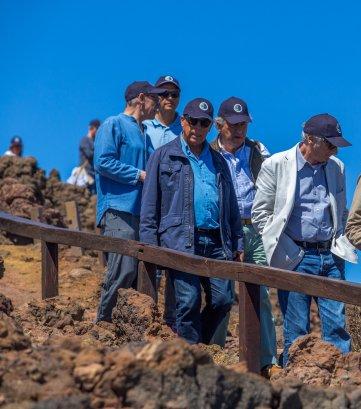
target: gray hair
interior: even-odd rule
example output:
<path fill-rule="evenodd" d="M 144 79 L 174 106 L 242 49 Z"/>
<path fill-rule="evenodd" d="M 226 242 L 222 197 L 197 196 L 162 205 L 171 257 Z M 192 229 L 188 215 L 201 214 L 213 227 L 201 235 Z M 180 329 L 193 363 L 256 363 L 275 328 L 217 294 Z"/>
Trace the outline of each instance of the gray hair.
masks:
<path fill-rule="evenodd" d="M 136 97 L 132 99 L 126 102 L 128 103 L 126 104 L 128 107 L 132 107 L 136 105 L 138 101 L 138 97 Z"/>
<path fill-rule="evenodd" d="M 217 116 L 219 117 L 215 117 L 214 122 L 219 125 L 221 125 L 221 126 L 225 124 L 226 121 L 221 117 Z"/>
<path fill-rule="evenodd" d="M 302 142 L 304 142 L 310 137 L 316 139 L 319 144 L 324 138 L 320 136 L 313 135 L 305 133 L 303 130 L 301 136 Z"/>

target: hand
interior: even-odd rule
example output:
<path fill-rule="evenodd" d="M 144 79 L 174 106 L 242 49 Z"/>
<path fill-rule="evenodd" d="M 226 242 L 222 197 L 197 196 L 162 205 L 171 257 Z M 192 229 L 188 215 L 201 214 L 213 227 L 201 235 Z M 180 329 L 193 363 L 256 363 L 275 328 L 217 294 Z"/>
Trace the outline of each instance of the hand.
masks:
<path fill-rule="evenodd" d="M 234 261 L 239 262 L 244 262 L 244 252 L 242 251 L 237 251 L 235 257 L 234 256 Z"/>
<path fill-rule="evenodd" d="M 146 176 L 146 172 L 142 170 L 141 169 L 139 177 L 139 181 L 142 183 L 144 183 L 145 178 Z"/>

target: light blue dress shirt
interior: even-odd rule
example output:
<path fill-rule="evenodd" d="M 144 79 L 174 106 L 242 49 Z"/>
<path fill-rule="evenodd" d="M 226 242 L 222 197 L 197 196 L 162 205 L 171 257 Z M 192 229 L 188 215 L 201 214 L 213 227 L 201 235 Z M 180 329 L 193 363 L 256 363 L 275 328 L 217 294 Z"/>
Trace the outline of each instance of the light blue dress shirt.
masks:
<path fill-rule="evenodd" d="M 294 207 L 284 232 L 294 240 L 312 242 L 326 241 L 332 238 L 333 228 L 327 182 L 324 168 L 327 164 L 312 165 L 305 160 L 298 146 L 296 153 L 297 159 L 297 176 Z"/>
<path fill-rule="evenodd" d="M 151 120 L 147 120 L 143 122 L 144 128 L 145 128 L 145 132 L 149 137 L 155 150 L 156 149 L 173 140 L 181 134 L 182 130 L 180 118 L 177 112 L 174 121 L 168 126 L 164 125 L 155 118 Z"/>
<path fill-rule="evenodd" d="M 194 204 L 195 228 L 214 229 L 219 228 L 219 218 L 220 214 L 219 207 L 219 194 L 216 177 L 216 172 L 213 161 L 208 142 L 205 142 L 205 146 L 198 158 L 191 151 L 185 140 L 181 137 L 181 143 L 183 152 L 189 159 L 194 176 Z"/>

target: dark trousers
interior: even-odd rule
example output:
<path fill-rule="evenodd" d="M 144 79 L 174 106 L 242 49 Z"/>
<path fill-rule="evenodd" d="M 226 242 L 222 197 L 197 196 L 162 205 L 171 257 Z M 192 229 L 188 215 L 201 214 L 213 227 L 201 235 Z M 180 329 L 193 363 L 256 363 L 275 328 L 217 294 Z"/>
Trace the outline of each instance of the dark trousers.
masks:
<path fill-rule="evenodd" d="M 174 270 L 170 270 L 170 276 L 173 282 L 175 290 L 176 306 L 176 321 L 177 333 L 188 342 L 192 344 L 201 342 L 208 344 L 215 333 L 219 325 L 230 310 L 233 303 L 233 295 L 231 281 L 226 279 L 202 277 L 195 275 Z M 215 259 L 226 259 L 222 246 L 221 240 L 219 235 L 199 234 L 195 233 L 195 254 Z M 205 294 L 205 301 L 206 303 L 201 313 L 201 287 L 203 287 Z"/>
<path fill-rule="evenodd" d="M 98 306 L 97 320 L 111 321 L 111 316 L 112 310 L 116 304 L 117 298 L 117 292 L 119 288 L 129 288 L 135 285 L 137 277 L 138 261 L 132 257 L 122 255 L 115 253 L 107 253 L 107 268 L 102 286 L 99 307 Z M 115 237 L 134 240 L 139 240 L 139 217 L 133 215 L 129 213 L 112 210 L 108 210 L 104 215 L 101 222 L 101 234 L 110 237 Z"/>

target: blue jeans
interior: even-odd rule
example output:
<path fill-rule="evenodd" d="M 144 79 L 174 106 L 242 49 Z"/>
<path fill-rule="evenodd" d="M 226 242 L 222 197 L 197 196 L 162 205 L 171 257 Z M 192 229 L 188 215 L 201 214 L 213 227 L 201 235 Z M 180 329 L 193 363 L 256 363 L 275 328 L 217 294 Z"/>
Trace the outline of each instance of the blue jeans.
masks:
<path fill-rule="evenodd" d="M 138 260 L 131 257 L 115 253 L 106 253 L 107 263 L 107 268 L 104 281 L 102 285 L 100 301 L 97 314 L 97 321 L 111 321 L 111 313 L 116 304 L 117 298 L 117 292 L 119 288 L 129 288 L 135 285 L 138 267 Z M 112 210 L 107 210 L 101 221 L 101 234 L 105 236 L 135 240 L 139 240 L 139 218 L 129 213 Z"/>
<path fill-rule="evenodd" d="M 213 336 L 218 326 L 222 321 L 230 310 L 233 303 L 233 297 L 231 281 L 226 279 L 202 277 L 195 275 L 174 270 L 170 270 L 170 276 L 174 284 L 176 301 L 176 319 L 177 333 L 188 342 L 192 344 L 201 342 L 208 344 Z M 204 234 L 202 235 L 195 233 L 195 254 L 206 257 L 220 260 L 225 259 L 225 254 L 222 248 L 220 236 Z M 201 313 L 201 285 L 205 293 L 205 300 L 206 304 Z"/>
<path fill-rule="evenodd" d="M 310 306 L 312 298 L 311 296 L 301 293 L 279 290 L 278 294 L 281 309 L 284 319 L 284 341 L 283 366 L 287 365 L 289 346 L 299 337 L 309 333 L 310 327 Z M 340 302 L 316 296 L 315 300 L 318 306 L 319 314 L 321 322 L 322 338 L 336 347 L 343 353 L 349 352 L 351 347 L 351 342 L 350 337 L 345 328 L 345 304 Z M 324 277 L 345 280 L 344 267 L 344 261 L 334 255 L 329 251 L 306 250 L 305 254 L 302 260 L 295 269 L 295 271 Z"/>

